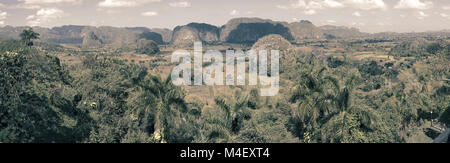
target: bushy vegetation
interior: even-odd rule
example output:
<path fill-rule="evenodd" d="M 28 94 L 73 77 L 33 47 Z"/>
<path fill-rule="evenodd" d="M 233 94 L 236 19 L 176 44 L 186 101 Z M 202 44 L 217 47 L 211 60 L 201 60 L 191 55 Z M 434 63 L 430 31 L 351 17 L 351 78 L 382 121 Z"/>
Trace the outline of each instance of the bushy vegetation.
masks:
<path fill-rule="evenodd" d="M 426 123 L 432 120 L 445 124 L 450 125 L 449 60 L 450 54 L 448 43 L 440 41 L 431 42 L 428 46 L 413 50 L 429 52 L 418 57 L 383 61 L 377 60 L 358 60 L 320 55 L 317 51 L 308 52 L 295 50 L 286 50 L 281 58 L 281 86 L 279 95 L 272 97 L 261 97 L 256 87 L 230 87 L 214 96 L 212 101 L 204 100 L 184 88 L 173 85 L 170 78 L 163 78 L 153 71 L 158 65 L 147 67 L 143 64 L 129 63 L 109 54 L 74 54 L 81 58 L 81 62 L 68 65 L 62 63 L 60 58 L 48 53 L 53 48 L 33 47 L 23 41 L 0 41 L 0 142 L 63 142 L 110 143 L 179 143 L 202 142 L 266 143 L 287 142 L 314 143 L 318 142 L 343 143 L 408 142 L 415 134 L 411 131 L 421 130 Z M 164 58 L 158 57 L 153 62 L 167 62 Z M 155 54 L 143 47 L 144 54 Z M 66 52 L 57 47 L 57 53 Z M 399 51 L 398 47 L 391 52 Z M 400 50 L 406 53 L 407 49 Z"/>

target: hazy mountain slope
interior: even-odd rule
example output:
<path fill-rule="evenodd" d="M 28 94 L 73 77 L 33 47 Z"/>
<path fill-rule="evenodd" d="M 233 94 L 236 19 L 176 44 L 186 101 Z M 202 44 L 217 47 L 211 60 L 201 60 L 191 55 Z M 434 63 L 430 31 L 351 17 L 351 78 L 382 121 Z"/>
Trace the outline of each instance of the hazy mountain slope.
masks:
<path fill-rule="evenodd" d="M 139 33 L 138 39 L 142 39 L 151 40 L 158 44 L 164 44 L 163 37 L 159 34 L 155 32 L 144 32 L 140 34 Z"/>
<path fill-rule="evenodd" d="M 197 23 L 190 23 L 190 24 L 182 26 L 178 26 L 174 29 L 172 38 L 171 42 L 175 45 L 185 46 L 193 44 L 193 42 L 198 41 L 200 41 L 210 43 L 219 41 L 219 30 L 220 29 L 215 26 L 207 24 L 201 23 L 203 24 Z"/>
<path fill-rule="evenodd" d="M 146 27 L 126 27 L 125 29 L 133 31 L 146 32 L 150 32 L 150 29 Z"/>
<path fill-rule="evenodd" d="M 150 29 L 143 27 L 126 28 L 110 27 L 105 26 L 101 27 L 85 26 L 79 26 L 70 25 L 52 28 L 34 27 L 33 28 L 36 32 L 40 34 L 40 41 L 59 44 L 78 44 L 86 46 L 98 45 L 99 41 L 103 44 L 110 45 L 116 47 L 121 47 L 130 45 L 135 43 L 139 38 L 142 33 L 146 32 L 150 32 Z M 0 29 L 0 38 L 5 39 L 19 39 L 19 34 L 25 29 L 30 27 L 18 27 L 6 26 L 1 28 Z M 157 36 L 160 35 L 156 33 L 152 33 L 152 38 L 146 38 L 162 44 L 162 36 Z M 96 39 L 95 43 L 92 42 Z"/>
<path fill-rule="evenodd" d="M 103 40 L 102 39 L 98 37 L 96 33 L 99 33 L 93 29 L 85 28 L 82 32 L 81 37 L 82 35 L 82 46 L 85 48 L 93 48 L 102 46 L 103 42 Z"/>
<path fill-rule="evenodd" d="M 83 29 L 87 27 L 85 26 L 79 26 L 69 25 L 67 26 L 55 27 L 47 31 L 50 33 L 41 33 L 41 37 L 49 37 L 47 38 L 41 38 L 48 41 L 49 42 L 61 44 L 79 44 L 83 42 L 83 37 L 81 36 Z"/>
<path fill-rule="evenodd" d="M 324 38 L 322 31 L 311 22 L 306 20 L 302 20 L 299 22 L 295 22 L 287 24 L 287 26 L 290 30 L 290 31 L 293 36 L 295 40 L 308 39 L 320 39 Z"/>
<path fill-rule="evenodd" d="M 35 31 L 40 34 L 40 41 L 49 43 L 62 44 L 86 45 L 88 46 L 100 44 L 94 40 L 100 41 L 101 45 L 117 47 L 121 47 L 133 45 L 141 38 L 154 41 L 159 44 L 170 43 L 177 45 L 191 45 L 195 41 L 200 41 L 208 43 L 219 42 L 226 43 L 253 44 L 259 39 L 267 35 L 274 34 L 278 34 L 290 41 L 300 41 L 304 39 L 331 39 L 335 38 L 342 39 L 393 39 L 409 37 L 434 37 L 445 38 L 450 37 L 450 32 L 445 30 L 439 31 L 402 33 L 386 32 L 372 34 L 361 32 L 356 28 L 352 28 L 341 26 L 337 26 L 327 25 L 319 27 L 315 26 L 312 22 L 305 20 L 290 23 L 274 21 L 269 19 L 253 18 L 235 18 L 230 20 L 220 28 L 212 25 L 201 23 L 192 23 L 181 26 L 177 26 L 174 30 L 159 28 L 150 29 L 145 27 L 128 27 L 124 28 L 103 26 L 103 27 L 84 26 L 74 25 L 67 25 L 59 27 L 48 28 L 38 27 L 33 27 Z M 21 27 L 5 26 L 0 28 L 0 40 L 15 39 L 19 39 L 19 34 L 25 29 L 30 27 Z"/>
<path fill-rule="evenodd" d="M 19 38 L 19 34 L 25 29 L 28 27 L 19 27 L 7 26 L 3 26 L 5 27 L 0 27 L 0 38 L 3 39 L 17 39 Z"/>
<path fill-rule="evenodd" d="M 229 35 L 233 30 L 237 28 L 240 24 L 245 23 L 261 23 L 272 22 L 271 20 L 258 18 L 236 18 L 228 21 L 225 25 L 221 27 L 220 38 L 220 39 L 222 42 L 226 42 Z"/>
<path fill-rule="evenodd" d="M 169 43 L 171 41 L 173 33 L 173 31 L 169 29 L 163 28 L 153 28 L 149 31 L 157 33 L 161 35 L 163 40 L 165 43 Z"/>
<path fill-rule="evenodd" d="M 278 34 L 289 40 L 293 40 L 294 39 L 288 27 L 279 22 L 272 21 L 272 20 L 256 18 L 236 18 L 229 21 L 221 28 L 220 39 L 222 42 L 237 43 L 254 43 L 260 38 L 270 34 Z"/>
<path fill-rule="evenodd" d="M 338 38 L 357 38 L 366 37 L 370 35 L 371 34 L 359 32 L 359 29 L 355 28 L 351 28 L 342 26 L 338 26 L 327 25 L 319 27 L 322 32 L 326 37 L 331 38 L 335 37 Z"/>

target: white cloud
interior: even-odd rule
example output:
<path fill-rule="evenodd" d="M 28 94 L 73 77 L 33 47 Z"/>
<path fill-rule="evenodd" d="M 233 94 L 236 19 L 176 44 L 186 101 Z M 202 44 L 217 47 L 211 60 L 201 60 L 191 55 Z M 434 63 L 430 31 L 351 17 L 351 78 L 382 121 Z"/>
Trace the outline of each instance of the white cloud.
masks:
<path fill-rule="evenodd" d="M 323 1 L 318 1 L 314 0 L 307 2 L 304 0 L 299 0 L 296 2 L 291 4 L 290 7 L 290 8 L 297 9 L 322 9 L 324 8 L 324 4 Z"/>
<path fill-rule="evenodd" d="M 158 15 L 158 13 L 153 11 L 147 11 L 149 12 L 145 12 L 141 13 L 142 16 L 146 16 L 149 17 Z"/>
<path fill-rule="evenodd" d="M 364 10 L 370 10 L 379 9 L 383 10 L 387 9 L 387 6 L 384 0 L 345 0 L 344 3 L 345 4 L 349 6 L 349 7 L 356 8 Z"/>
<path fill-rule="evenodd" d="M 175 2 L 169 3 L 169 6 L 174 7 L 180 8 L 184 8 L 191 7 L 191 3 L 186 1 L 178 1 L 180 2 Z"/>
<path fill-rule="evenodd" d="M 66 15 L 65 12 L 59 9 L 55 8 L 52 8 L 48 9 L 41 9 L 36 12 L 37 13 L 33 15 L 29 15 L 26 19 L 28 20 L 27 24 L 31 26 L 37 26 L 50 21 L 53 20 L 61 18 Z"/>
<path fill-rule="evenodd" d="M 234 16 L 236 16 L 241 15 L 241 12 L 237 10 L 232 10 L 229 14 L 229 15 Z M 248 11 L 243 13 L 242 14 L 251 15 L 255 13 L 252 11 Z"/>
<path fill-rule="evenodd" d="M 450 10 L 450 6 L 443 6 L 442 9 L 446 10 Z"/>
<path fill-rule="evenodd" d="M 314 9 L 309 9 L 311 10 L 307 10 L 303 12 L 305 15 L 313 15 L 317 13 Z"/>
<path fill-rule="evenodd" d="M 232 10 L 230 13 L 230 15 L 235 16 L 240 15 L 240 12 L 236 10 Z"/>
<path fill-rule="evenodd" d="M 444 18 L 450 19 L 450 15 L 444 14 L 446 13 L 441 13 L 440 16 Z"/>
<path fill-rule="evenodd" d="M 338 8 L 345 7 L 343 6 L 345 5 L 340 2 L 333 0 L 324 0 L 323 2 L 324 6 L 325 6 L 329 8 Z"/>
<path fill-rule="evenodd" d="M 111 8 L 128 7 L 134 7 L 148 3 L 155 2 L 159 2 L 162 0 L 104 0 L 98 3 L 99 8 L 100 7 L 105 8 Z"/>
<path fill-rule="evenodd" d="M 422 10 L 421 12 L 420 10 L 419 15 L 425 17 L 429 15 L 425 14 Z"/>
<path fill-rule="evenodd" d="M 361 17 L 361 14 L 357 11 L 355 11 L 352 15 L 357 17 Z"/>
<path fill-rule="evenodd" d="M 2 20 L 6 19 L 6 18 L 8 14 L 6 11 L 1 11 L 0 9 L 0 20 Z"/>
<path fill-rule="evenodd" d="M 137 6 L 137 3 L 135 1 L 131 1 L 115 0 L 104 0 L 106 1 L 99 2 L 98 6 L 101 7 L 107 8 L 124 7 L 130 7 Z"/>
<path fill-rule="evenodd" d="M 431 8 L 433 5 L 434 4 L 430 1 L 427 1 L 423 2 L 420 0 L 400 0 L 394 8 L 399 9 L 414 9 L 423 10 Z"/>
<path fill-rule="evenodd" d="M 298 0 L 293 3 L 292 2 L 289 6 L 281 5 L 277 5 L 276 7 L 280 9 L 296 9 L 311 10 L 341 8 L 353 8 L 365 10 L 382 9 L 382 10 L 387 9 L 387 5 L 385 4 L 384 0 Z"/>
<path fill-rule="evenodd" d="M 353 22 L 349 24 L 351 25 L 349 26 L 357 27 L 361 27 L 367 25 L 364 23 L 360 23 L 362 22 L 356 23 L 358 22 Z"/>
<path fill-rule="evenodd" d="M 37 11 L 36 16 L 38 16 L 44 18 L 59 18 L 63 16 L 64 12 L 64 11 L 61 10 L 56 8 L 53 8 L 49 9 L 42 9 Z"/>
<path fill-rule="evenodd" d="M 0 7 L 5 7 L 7 6 L 2 3 L 0 3 Z"/>
<path fill-rule="evenodd" d="M 281 5 L 277 5 L 276 7 L 283 10 L 286 10 L 291 9 L 287 6 Z"/>
<path fill-rule="evenodd" d="M 334 20 L 326 20 L 326 21 L 325 25 L 326 24 L 332 25 L 336 23 L 336 21 Z"/>
<path fill-rule="evenodd" d="M 5 24 L 5 20 L 8 14 L 7 12 L 3 11 L 0 10 L 0 26 L 4 26 Z"/>
<path fill-rule="evenodd" d="M 66 3 L 79 4 L 84 0 L 19 0 L 20 2 L 24 2 L 26 4 L 49 4 L 62 3 Z"/>
<path fill-rule="evenodd" d="M 106 8 L 98 7 L 96 10 L 100 12 L 104 12 L 108 14 L 116 14 L 122 12 L 116 8 Z"/>
<path fill-rule="evenodd" d="M 42 6 L 31 4 L 17 4 L 17 5 L 10 7 L 12 8 L 27 9 L 31 10 L 40 9 L 41 7 Z"/>
<path fill-rule="evenodd" d="M 429 16 L 429 15 L 425 13 L 422 11 L 421 10 L 418 14 L 418 17 L 417 18 L 422 20 L 423 19 L 424 19 Z"/>
<path fill-rule="evenodd" d="M 305 1 L 303 0 L 299 0 L 295 3 L 292 3 L 290 7 L 293 8 L 306 8 L 307 5 Z"/>

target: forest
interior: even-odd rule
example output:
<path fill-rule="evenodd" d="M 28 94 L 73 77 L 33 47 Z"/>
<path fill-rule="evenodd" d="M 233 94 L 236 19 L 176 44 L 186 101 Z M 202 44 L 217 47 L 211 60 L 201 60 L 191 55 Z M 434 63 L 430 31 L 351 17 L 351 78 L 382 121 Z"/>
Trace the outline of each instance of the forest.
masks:
<path fill-rule="evenodd" d="M 335 39 L 325 42 L 313 42 L 297 44 L 278 35 L 267 35 L 252 45 L 216 43 L 206 44 L 207 48 L 238 49 L 248 49 L 260 46 L 280 50 L 280 93 L 273 97 L 262 97 L 257 86 L 192 86 L 182 87 L 173 85 L 168 73 L 175 64 L 169 62 L 170 53 L 174 47 L 167 45 L 158 45 L 153 41 L 145 39 L 137 40 L 136 47 L 118 48 L 107 47 L 92 49 L 51 44 L 39 41 L 39 34 L 27 28 L 20 35 L 20 40 L 0 40 L 0 142 L 5 143 L 395 143 L 432 142 L 439 133 L 430 129 L 433 125 L 450 126 L 450 38 L 404 38 L 381 40 L 357 40 Z"/>

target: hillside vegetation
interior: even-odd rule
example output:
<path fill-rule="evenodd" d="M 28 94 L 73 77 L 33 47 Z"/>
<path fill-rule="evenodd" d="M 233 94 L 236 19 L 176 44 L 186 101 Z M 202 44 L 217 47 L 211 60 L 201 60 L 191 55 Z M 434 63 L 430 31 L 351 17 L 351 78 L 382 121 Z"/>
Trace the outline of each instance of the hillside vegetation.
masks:
<path fill-rule="evenodd" d="M 170 63 L 170 55 L 177 45 L 159 45 L 152 38 L 167 40 L 148 31 L 138 40 L 134 40 L 127 46 L 114 47 L 104 46 L 110 42 L 103 32 L 99 37 L 93 28 L 88 36 L 92 44 L 100 44 L 98 48 L 91 49 L 63 44 L 58 45 L 35 40 L 40 37 L 32 32 L 22 36 L 22 40 L 0 41 L 0 143 L 20 142 L 111 143 L 199 143 L 207 142 L 226 143 L 370 143 L 399 142 L 431 142 L 438 134 L 429 129 L 431 120 L 438 124 L 450 126 L 450 84 L 450 39 L 432 37 L 402 38 L 381 40 L 371 39 L 329 39 L 325 41 L 304 41 L 300 44 L 296 41 L 300 35 L 289 38 L 281 33 L 252 38 L 256 43 L 247 45 L 216 42 L 204 45 L 206 49 L 229 50 L 267 49 L 280 50 L 281 74 L 280 93 L 273 97 L 262 97 L 257 86 L 174 86 L 168 76 L 175 63 Z M 218 29 L 204 24 L 193 24 L 181 28 L 174 33 L 184 30 L 194 31 L 196 39 L 221 40 Z M 74 27 L 74 32 L 88 30 Z M 192 30 L 200 26 L 203 30 Z M 239 25 L 234 28 L 245 28 Z M 141 29 L 125 29 L 135 31 Z"/>

